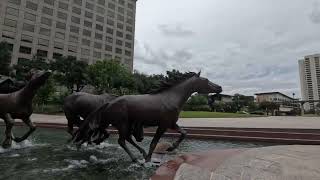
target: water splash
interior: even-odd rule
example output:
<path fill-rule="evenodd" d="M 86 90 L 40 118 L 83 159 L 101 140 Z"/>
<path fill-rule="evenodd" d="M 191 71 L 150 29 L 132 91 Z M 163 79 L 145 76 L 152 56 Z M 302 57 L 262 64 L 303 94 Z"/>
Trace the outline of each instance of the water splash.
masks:
<path fill-rule="evenodd" d="M 1 154 L 14 151 L 15 150 L 23 149 L 31 147 L 47 146 L 46 145 L 48 144 L 39 144 L 35 142 L 35 141 L 31 139 L 32 140 L 26 140 L 20 143 L 12 142 L 12 146 L 9 148 L 5 149 L 2 147 L 0 147 L 0 154 Z"/>
<path fill-rule="evenodd" d="M 86 168 L 88 166 L 89 162 L 85 160 L 75 160 L 65 159 L 64 161 L 68 163 L 68 166 L 67 167 L 57 168 L 44 169 L 43 172 L 46 173 L 53 173 L 57 172 L 73 170 L 73 169 Z"/>

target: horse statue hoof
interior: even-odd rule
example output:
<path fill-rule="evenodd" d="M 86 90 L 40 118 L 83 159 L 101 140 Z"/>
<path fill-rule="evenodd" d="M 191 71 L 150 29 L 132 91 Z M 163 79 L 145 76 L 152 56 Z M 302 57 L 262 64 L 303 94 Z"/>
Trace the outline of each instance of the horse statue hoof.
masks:
<path fill-rule="evenodd" d="M 12 140 L 11 139 L 7 139 L 3 142 L 2 147 L 6 149 L 6 148 L 10 148 L 12 145 Z"/>

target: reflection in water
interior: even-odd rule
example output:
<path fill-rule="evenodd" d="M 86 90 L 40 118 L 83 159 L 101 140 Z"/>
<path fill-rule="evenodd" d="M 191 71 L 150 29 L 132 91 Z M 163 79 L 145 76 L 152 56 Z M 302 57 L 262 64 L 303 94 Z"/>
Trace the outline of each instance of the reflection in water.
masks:
<path fill-rule="evenodd" d="M 106 141 L 97 146 L 93 146 L 85 145 L 79 150 L 66 142 L 70 138 L 68 134 L 62 130 L 50 129 L 38 129 L 30 139 L 18 144 L 13 144 L 12 148 L 8 149 L 0 148 L 0 179 L 44 179 L 48 180 L 55 179 L 126 179 L 147 179 L 152 175 L 156 168 L 155 164 L 149 163 L 145 164 L 141 155 L 134 147 L 130 146 L 136 156 L 142 159 L 137 163 L 131 163 L 130 159 L 123 149 L 118 145 L 116 136 L 112 136 Z M 162 156 L 165 161 L 173 158 L 177 155 L 182 154 L 186 152 L 203 151 L 210 149 L 220 149 L 246 147 L 266 146 L 261 144 L 247 143 L 240 143 L 216 141 L 186 140 L 181 145 L 175 153 Z M 151 139 L 150 137 L 146 137 L 143 143 L 138 143 L 147 150 Z M 22 128 L 15 128 L 14 132 L 18 135 L 26 130 Z M 173 142 L 172 138 L 165 138 L 163 141 Z"/>

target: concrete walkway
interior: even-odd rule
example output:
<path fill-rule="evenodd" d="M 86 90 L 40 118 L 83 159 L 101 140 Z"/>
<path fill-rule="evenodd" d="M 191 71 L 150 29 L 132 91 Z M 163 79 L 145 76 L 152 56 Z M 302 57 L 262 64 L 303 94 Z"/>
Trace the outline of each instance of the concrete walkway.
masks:
<path fill-rule="evenodd" d="M 154 180 L 168 179 L 181 180 L 191 180 L 195 179 L 200 180 L 247 180 L 251 179 L 268 180 L 316 180 L 320 179 L 320 146 L 299 146 L 276 146 L 239 150 L 225 150 L 213 151 L 205 153 L 198 153 L 186 155 L 179 157 L 175 160 L 170 161 L 162 165 L 151 179 Z M 175 171 L 174 175 L 171 171 Z"/>
<path fill-rule="evenodd" d="M 302 117 L 276 116 L 274 117 L 263 117 L 241 118 L 179 118 L 178 124 L 185 127 L 221 127 L 242 128 L 278 128 L 301 129 L 320 129 L 320 117 Z M 67 122 L 65 116 L 61 115 L 50 115 L 32 114 L 32 120 L 37 123 L 51 123 L 66 124 Z"/>

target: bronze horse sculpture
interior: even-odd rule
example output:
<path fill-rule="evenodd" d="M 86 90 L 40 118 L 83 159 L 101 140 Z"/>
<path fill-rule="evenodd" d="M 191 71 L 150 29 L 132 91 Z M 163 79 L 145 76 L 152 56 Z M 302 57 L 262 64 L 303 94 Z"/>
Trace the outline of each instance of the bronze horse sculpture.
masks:
<path fill-rule="evenodd" d="M 86 119 L 89 114 L 104 104 L 116 98 L 117 98 L 117 96 L 105 93 L 106 94 L 97 95 L 81 92 L 76 92 L 64 98 L 64 102 L 63 109 L 68 122 L 68 133 L 73 134 L 73 132 L 74 125 L 78 126 L 79 128 L 84 119 Z"/>
<path fill-rule="evenodd" d="M 30 117 L 33 112 L 32 101 L 38 89 L 43 86 L 51 74 L 51 72 L 47 71 L 35 71 L 32 75 L 29 82 L 25 86 L 25 87 L 15 92 L 7 94 L 0 94 L 0 118 L 3 119 L 6 125 L 5 134 L 5 139 L 2 145 L 5 149 L 11 146 L 13 140 L 16 142 L 20 142 L 28 138 L 37 127 L 31 121 Z M 20 119 L 29 127 L 29 131 L 25 133 L 22 137 L 18 138 L 13 137 L 12 128 L 14 125 L 14 119 Z"/>
<path fill-rule="evenodd" d="M 186 136 L 186 131 L 181 128 L 177 125 L 178 118 L 183 105 L 194 92 L 203 93 L 218 93 L 222 92 L 221 86 L 214 84 L 207 79 L 200 76 L 200 72 L 198 73 L 191 72 L 174 78 L 163 81 L 159 89 L 150 94 L 138 95 L 128 95 L 120 97 L 104 105 L 88 116 L 88 117 L 79 129 L 75 133 L 73 140 L 74 143 L 79 144 L 90 141 L 111 124 L 118 129 L 119 135 L 118 143 L 128 154 L 133 161 L 136 162 L 136 158 L 127 147 L 125 141 L 127 141 L 137 148 L 143 155 L 146 162 L 150 161 L 153 152 L 158 142 L 167 129 L 172 129 L 178 131 L 180 135 L 179 139 L 168 148 L 168 151 L 172 151 L 177 148 Z M 158 126 L 158 127 L 151 143 L 148 154 L 132 140 L 131 136 L 132 132 L 132 127 L 138 127 L 140 126 Z"/>

